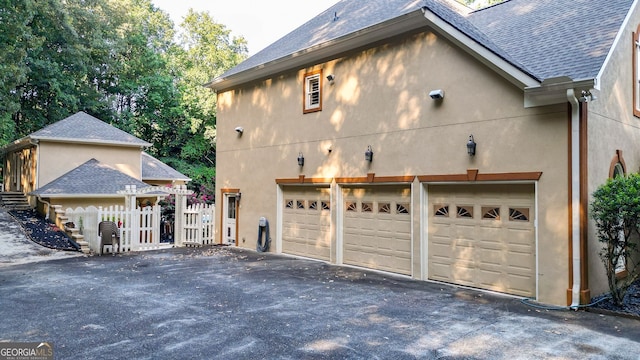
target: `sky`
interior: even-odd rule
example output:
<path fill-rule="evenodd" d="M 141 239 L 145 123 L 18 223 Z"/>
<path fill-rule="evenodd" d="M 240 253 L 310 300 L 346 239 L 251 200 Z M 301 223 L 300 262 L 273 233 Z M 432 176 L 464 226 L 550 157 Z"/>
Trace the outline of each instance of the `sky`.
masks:
<path fill-rule="evenodd" d="M 249 56 L 253 55 L 306 22 L 340 0 L 272 0 L 262 1 L 250 0 L 152 0 L 152 4 L 168 13 L 177 27 L 181 22 L 190 7 L 199 12 L 208 11 L 214 21 L 225 26 L 230 31 L 232 37 L 244 37 L 248 44 Z"/>

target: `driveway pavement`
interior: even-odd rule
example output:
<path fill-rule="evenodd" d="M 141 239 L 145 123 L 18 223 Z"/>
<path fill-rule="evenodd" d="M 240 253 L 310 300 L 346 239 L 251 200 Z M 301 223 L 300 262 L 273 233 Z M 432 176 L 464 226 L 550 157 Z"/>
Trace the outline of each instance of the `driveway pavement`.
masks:
<path fill-rule="evenodd" d="M 0 341 L 51 341 L 57 359 L 459 359 L 638 359 L 640 355 L 640 322 L 633 319 L 605 316 L 583 311 L 549 311 L 530 307 L 513 298 L 300 259 L 233 248 L 207 247 L 179 249 L 101 257 L 76 257 L 0 267 Z"/>

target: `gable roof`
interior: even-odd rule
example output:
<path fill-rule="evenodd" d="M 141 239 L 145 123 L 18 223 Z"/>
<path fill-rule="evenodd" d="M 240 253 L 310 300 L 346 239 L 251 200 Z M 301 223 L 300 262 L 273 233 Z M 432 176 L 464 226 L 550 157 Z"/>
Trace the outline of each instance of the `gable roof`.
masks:
<path fill-rule="evenodd" d="M 484 33 L 505 52 L 521 63 L 539 80 L 563 76 L 576 80 L 593 78 L 597 76 L 632 5 L 635 0 L 510 0 L 494 6 L 472 12 L 467 19 Z"/>
<path fill-rule="evenodd" d="M 83 143 L 106 144 L 113 145 L 146 147 L 151 145 L 151 144 L 94 117 L 82 111 L 45 127 L 28 135 L 29 138 L 37 140 L 46 140 L 64 142 Z"/>
<path fill-rule="evenodd" d="M 171 167 L 145 152 L 142 152 L 141 158 L 142 164 L 142 180 L 172 180 L 191 181 L 191 179 Z"/>
<path fill-rule="evenodd" d="M 139 189 L 149 187 L 149 185 L 141 181 L 121 172 L 110 166 L 100 162 L 94 158 L 90 160 L 43 186 L 31 192 L 29 194 L 46 197 L 122 197 L 122 194 L 117 194 L 118 191 L 124 190 L 126 185 L 135 185 Z"/>
<path fill-rule="evenodd" d="M 635 0 L 511 0 L 477 11 L 471 11 L 449 0 L 342 0 L 263 50 L 211 81 L 207 86 L 217 90 L 223 89 L 299 67 L 316 63 L 338 55 L 342 52 L 379 41 L 411 30 L 430 27 L 443 33 L 458 31 L 476 44 L 538 83 L 550 78 L 567 77 L 574 80 L 595 79 L 600 71 L 622 25 Z M 441 21 L 452 29 L 440 26 Z M 439 21 L 429 20 L 432 15 Z"/>

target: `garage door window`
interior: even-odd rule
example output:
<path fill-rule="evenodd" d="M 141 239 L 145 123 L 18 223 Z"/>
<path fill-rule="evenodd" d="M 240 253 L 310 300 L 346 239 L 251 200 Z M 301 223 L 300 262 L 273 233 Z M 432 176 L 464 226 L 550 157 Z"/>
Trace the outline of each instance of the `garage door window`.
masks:
<path fill-rule="evenodd" d="M 457 209 L 457 217 L 460 218 L 473 218 L 473 207 L 471 206 L 458 206 Z"/>
<path fill-rule="evenodd" d="M 294 201 L 292 200 L 285 200 L 285 204 L 287 204 L 284 206 L 288 209 L 292 209 L 294 208 L 293 203 L 294 205 Z"/>
<path fill-rule="evenodd" d="M 409 214 L 409 204 L 396 204 L 396 208 L 397 214 Z"/>
<path fill-rule="evenodd" d="M 362 212 L 373 212 L 373 203 L 369 202 L 363 202 L 362 205 Z"/>
<path fill-rule="evenodd" d="M 317 203 L 319 202 L 315 201 L 310 201 L 309 204 L 309 210 L 317 210 Z"/>
<path fill-rule="evenodd" d="M 527 208 L 509 208 L 509 220 L 512 221 L 519 221 L 528 222 L 529 220 L 529 209 Z"/>
<path fill-rule="evenodd" d="M 482 207 L 483 219 L 488 220 L 500 220 L 500 208 L 498 207 L 490 206 L 488 207 Z"/>
<path fill-rule="evenodd" d="M 357 211 L 357 203 L 355 202 L 346 202 L 346 207 L 345 205 L 346 211 L 355 212 Z"/>
<path fill-rule="evenodd" d="M 391 207 L 389 203 L 379 203 L 378 209 L 378 213 L 387 213 L 387 214 L 391 213 Z"/>
<path fill-rule="evenodd" d="M 434 216 L 439 217 L 449 217 L 448 206 L 449 205 L 434 205 Z"/>

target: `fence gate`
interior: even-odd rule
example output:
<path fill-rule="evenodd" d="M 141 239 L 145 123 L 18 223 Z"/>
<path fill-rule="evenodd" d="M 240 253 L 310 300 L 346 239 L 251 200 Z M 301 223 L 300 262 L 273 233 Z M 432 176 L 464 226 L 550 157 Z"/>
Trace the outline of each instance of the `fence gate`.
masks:
<path fill-rule="evenodd" d="M 86 208 L 79 207 L 74 209 L 70 208 L 65 209 L 66 217 L 79 227 L 82 235 L 92 251 L 100 254 L 100 238 L 98 234 L 98 224 L 102 221 L 111 221 L 118 224 L 120 232 L 120 249 L 112 249 L 110 244 L 105 246 L 105 252 L 113 251 L 122 252 L 160 249 L 174 246 L 193 245 L 210 245 L 214 243 L 215 233 L 215 205 L 198 204 L 187 206 L 186 196 L 194 193 L 183 185 L 172 188 L 166 187 L 151 187 L 138 190 L 133 186 L 126 186 L 126 190 L 118 192 L 126 195 L 125 206 L 111 206 L 106 208 L 90 206 Z M 161 242 L 161 207 L 158 205 L 141 208 L 136 207 L 136 195 L 149 193 L 153 191 L 159 191 L 175 195 L 175 208 L 174 243 Z"/>

